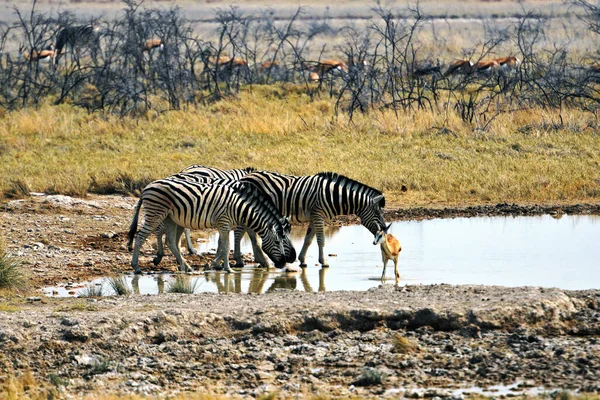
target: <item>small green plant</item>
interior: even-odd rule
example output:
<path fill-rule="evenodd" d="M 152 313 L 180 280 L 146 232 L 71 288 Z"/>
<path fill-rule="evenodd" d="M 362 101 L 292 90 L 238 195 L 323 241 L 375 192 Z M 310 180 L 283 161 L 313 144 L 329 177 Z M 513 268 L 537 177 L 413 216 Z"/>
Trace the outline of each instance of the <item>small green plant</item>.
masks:
<path fill-rule="evenodd" d="M 90 364 L 90 369 L 89 367 L 88 373 L 90 376 L 103 374 L 109 371 L 110 364 L 108 361 L 104 360 L 97 360 Z"/>
<path fill-rule="evenodd" d="M 64 380 L 60 378 L 57 374 L 54 373 L 50 373 L 48 377 L 50 382 L 57 388 L 61 386 L 67 386 L 68 382 L 67 380 Z"/>
<path fill-rule="evenodd" d="M 102 293 L 103 285 L 98 285 L 91 283 L 89 285 L 80 292 L 79 297 L 86 297 L 84 298 L 91 297 L 101 297 Z"/>
<path fill-rule="evenodd" d="M 186 275 L 177 275 L 172 283 L 171 281 L 168 291 L 169 293 L 173 293 L 194 294 L 197 289 L 199 285 L 199 281 L 197 278 L 193 279 Z"/>
<path fill-rule="evenodd" d="M 110 277 L 108 280 L 109 285 L 116 294 L 116 295 L 120 296 L 131 295 L 132 291 L 128 284 L 124 275 L 119 275 L 121 276 Z"/>
<path fill-rule="evenodd" d="M 381 384 L 385 378 L 384 374 L 380 371 L 374 368 L 365 368 L 362 373 L 352 384 L 356 386 L 372 386 Z"/>
<path fill-rule="evenodd" d="M 396 334 L 393 339 L 393 345 L 392 352 L 400 354 L 406 354 L 418 351 L 418 345 L 411 340 L 399 334 Z"/>
<path fill-rule="evenodd" d="M 23 271 L 21 263 L 19 259 L 7 253 L 2 243 L 0 243 L 0 289 L 5 289 L 13 291 L 26 291 L 28 287 L 28 280 Z"/>

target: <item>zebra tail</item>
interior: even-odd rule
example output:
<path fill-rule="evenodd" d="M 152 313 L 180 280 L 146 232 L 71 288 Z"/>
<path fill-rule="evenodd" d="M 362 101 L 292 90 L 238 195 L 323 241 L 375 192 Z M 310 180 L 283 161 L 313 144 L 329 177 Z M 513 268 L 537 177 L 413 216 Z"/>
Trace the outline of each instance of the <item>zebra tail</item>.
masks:
<path fill-rule="evenodd" d="M 139 214 L 142 202 L 142 198 L 141 197 L 136 205 L 132 222 L 131 221 L 130 228 L 128 234 L 128 240 L 127 245 L 128 251 L 132 251 L 133 248 L 132 245 L 137 229 Z"/>

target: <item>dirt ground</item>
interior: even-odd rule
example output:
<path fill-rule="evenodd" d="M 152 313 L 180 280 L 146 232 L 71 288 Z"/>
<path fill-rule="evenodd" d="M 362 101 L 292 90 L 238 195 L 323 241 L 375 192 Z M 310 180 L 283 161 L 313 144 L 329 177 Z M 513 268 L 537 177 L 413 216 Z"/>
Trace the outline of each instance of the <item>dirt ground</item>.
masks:
<path fill-rule="evenodd" d="M 574 291 L 530 287 L 514 288 L 477 286 L 423 285 L 399 287 L 384 285 L 366 292 L 306 293 L 284 290 L 263 295 L 239 294 L 213 294 L 110 297 L 93 299 L 0 296 L 0 370 L 17 375 L 29 370 L 40 381 L 54 386 L 61 395 L 78 397 L 91 393 L 130 393 L 158 395 L 207 389 L 233 397 L 250 398 L 275 391 L 284 398 L 316 392 L 334 397 L 464 397 L 458 388 L 489 387 L 493 385 L 513 385 L 512 395 L 559 389 L 600 393 L 600 290 Z M 0 221 L 7 249 L 24 261 L 35 287 L 81 281 L 130 269 L 130 253 L 125 249 L 126 235 L 136 198 L 113 196 L 93 196 L 84 200 L 61 196 L 37 196 L 5 203 Z M 386 210 L 386 220 L 487 215 L 600 214 L 600 205 L 521 206 L 500 204 L 478 207 Z M 164 268 L 175 270 L 172 257 L 165 257 Z M 143 249 L 148 257 L 155 252 L 148 243 Z M 196 260 L 193 267 L 202 268 L 207 260 Z M 142 268 L 154 268 L 146 256 Z M 349 218 L 334 222 L 340 224 L 357 222 Z"/>

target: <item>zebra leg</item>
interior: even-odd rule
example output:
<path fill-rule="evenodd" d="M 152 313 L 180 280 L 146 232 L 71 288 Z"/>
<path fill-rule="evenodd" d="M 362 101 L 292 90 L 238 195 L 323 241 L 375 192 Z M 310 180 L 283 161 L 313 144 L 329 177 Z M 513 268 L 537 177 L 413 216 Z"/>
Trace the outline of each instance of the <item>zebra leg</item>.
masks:
<path fill-rule="evenodd" d="M 245 229 L 242 227 L 237 227 L 234 231 L 234 255 L 235 263 L 234 268 L 244 268 L 244 263 L 242 259 L 241 250 L 241 241 L 245 233 Z"/>
<path fill-rule="evenodd" d="M 134 270 L 135 274 L 140 274 L 142 273 L 139 267 L 139 253 L 142 245 L 147 238 L 151 233 L 156 231 L 161 222 L 166 216 L 167 211 L 162 215 L 146 215 L 143 227 L 140 230 L 137 234 L 135 238 L 135 242 L 133 251 L 131 264 Z"/>
<path fill-rule="evenodd" d="M 224 261 L 224 272 L 228 273 L 232 272 L 228 261 L 228 257 L 230 245 L 229 240 L 229 226 L 224 226 L 219 229 L 219 247 L 217 251 L 217 256 L 211 265 L 211 268 L 214 269 L 219 265 L 221 261 Z"/>
<path fill-rule="evenodd" d="M 324 221 L 321 219 L 316 219 L 313 224 L 314 229 L 317 237 L 317 242 L 319 250 L 319 263 L 325 268 L 329 267 L 327 260 L 324 253 L 325 238 L 324 231 Z"/>
<path fill-rule="evenodd" d="M 157 229 L 156 233 L 157 247 L 157 254 L 153 260 L 153 263 L 156 267 L 160 263 L 164 255 L 163 238 L 165 232 L 164 227 L 164 225 L 162 225 Z"/>
<path fill-rule="evenodd" d="M 193 245 L 191 238 L 191 230 L 186 228 L 184 232 L 185 234 L 188 250 L 188 254 L 191 255 L 196 255 L 198 254 L 194 246 Z"/>
<path fill-rule="evenodd" d="M 263 251 L 261 245 L 261 241 L 254 231 L 249 230 L 248 232 L 252 245 L 255 262 L 259 264 L 260 266 L 269 269 L 272 265 L 267 259 L 267 257 Z"/>
<path fill-rule="evenodd" d="M 180 271 L 187 272 L 191 269 L 180 254 L 179 245 L 180 239 L 184 229 L 176 224 L 176 223 L 169 218 L 164 221 L 166 232 L 167 243 L 169 248 L 174 255 L 176 259 L 179 266 Z"/>
<path fill-rule="evenodd" d="M 300 262 L 300 267 L 304 268 L 308 266 L 305 262 L 306 256 L 307 251 L 313 240 L 315 235 L 315 232 L 312 226 L 312 221 L 307 230 L 306 237 L 305 235 L 304 243 L 298 258 Z"/>

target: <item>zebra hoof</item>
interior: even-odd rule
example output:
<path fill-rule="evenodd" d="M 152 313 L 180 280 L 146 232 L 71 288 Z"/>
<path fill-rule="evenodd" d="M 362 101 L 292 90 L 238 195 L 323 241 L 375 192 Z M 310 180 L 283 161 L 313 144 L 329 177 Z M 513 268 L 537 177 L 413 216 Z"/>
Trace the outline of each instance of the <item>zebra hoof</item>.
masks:
<path fill-rule="evenodd" d="M 328 268 L 331 267 L 327 264 L 322 264 L 322 268 Z"/>
<path fill-rule="evenodd" d="M 160 263 L 162 259 L 162 257 L 157 256 L 152 260 L 154 261 L 152 261 L 155 266 L 158 266 L 159 262 Z"/>
<path fill-rule="evenodd" d="M 302 268 L 307 268 L 307 264 L 305 263 L 300 263 L 300 265 L 298 265 Z"/>
<path fill-rule="evenodd" d="M 137 275 L 142 275 L 142 273 L 141 269 L 137 268 L 139 269 L 134 269 L 134 274 Z"/>

